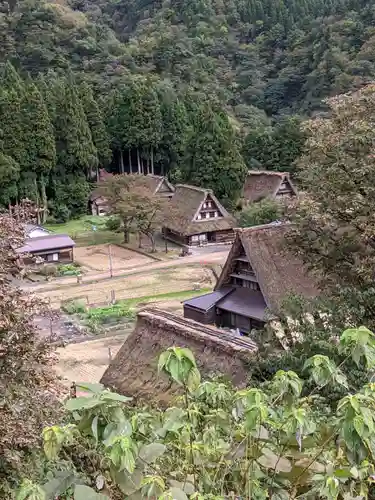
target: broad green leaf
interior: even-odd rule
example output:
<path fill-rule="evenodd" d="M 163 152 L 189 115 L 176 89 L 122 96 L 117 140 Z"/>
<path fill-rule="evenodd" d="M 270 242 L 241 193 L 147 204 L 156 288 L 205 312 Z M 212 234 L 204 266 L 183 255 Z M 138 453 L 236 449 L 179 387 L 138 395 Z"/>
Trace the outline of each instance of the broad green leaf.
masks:
<path fill-rule="evenodd" d="M 188 495 L 192 495 L 194 492 L 195 494 L 195 489 L 194 485 L 190 482 L 186 481 L 185 483 L 183 482 L 178 481 L 174 480 L 169 480 L 169 482 L 170 486 L 176 488 L 180 489 L 186 493 Z"/>
<path fill-rule="evenodd" d="M 91 429 L 97 445 L 98 441 L 98 416 L 96 415 L 93 419 L 91 425 Z"/>
<path fill-rule="evenodd" d="M 104 403 L 103 401 L 96 399 L 92 397 L 76 397 L 78 398 L 73 398 L 66 401 L 65 404 L 66 409 L 70 411 L 74 411 L 86 409 L 90 409 L 95 407 L 103 405 Z"/>
<path fill-rule="evenodd" d="M 166 368 L 166 369 L 171 376 L 174 381 L 181 385 L 182 383 L 181 377 L 180 374 L 180 370 L 181 366 L 179 361 L 175 358 L 171 357 Z"/>
<path fill-rule="evenodd" d="M 336 477 L 346 479 L 352 477 L 352 475 L 349 469 L 336 469 L 334 472 L 334 474 Z"/>
<path fill-rule="evenodd" d="M 201 381 L 201 378 L 199 370 L 194 366 L 189 370 L 188 376 L 186 384 L 190 392 L 193 392 L 198 388 Z"/>
<path fill-rule="evenodd" d="M 118 394 L 113 392 L 107 391 L 106 391 L 102 393 L 101 398 L 102 400 L 107 401 L 114 401 L 123 402 L 125 403 L 130 401 L 134 398 Z"/>
<path fill-rule="evenodd" d="M 126 470 L 120 471 L 114 470 L 110 472 L 115 482 L 119 487 L 124 494 L 128 496 L 139 490 L 144 476 L 142 470 L 137 467 L 131 475 Z"/>
<path fill-rule="evenodd" d="M 75 482 L 75 478 L 74 474 L 70 471 L 62 471 L 56 473 L 54 478 L 47 482 L 43 485 L 43 489 L 45 492 L 48 498 L 53 498 L 66 492 L 67 489 Z"/>
<path fill-rule="evenodd" d="M 61 448 L 62 443 L 64 439 L 64 433 L 63 429 L 62 429 L 57 426 L 46 428 L 43 431 L 43 448 L 47 458 L 50 460 L 56 459 Z"/>
<path fill-rule="evenodd" d="M 80 390 L 90 392 L 94 394 L 98 394 L 104 390 L 104 385 L 100 383 L 93 383 L 81 382 L 76 384 L 76 388 Z"/>
<path fill-rule="evenodd" d="M 83 485 L 77 485 L 74 490 L 74 500 L 109 500 L 109 497 L 100 493 L 95 492 L 95 490 L 87 486 Z"/>
<path fill-rule="evenodd" d="M 257 439 L 262 440 L 267 440 L 269 439 L 269 435 L 268 431 L 264 426 L 260 425 L 259 427 L 252 431 L 251 432 L 251 436 Z"/>
<path fill-rule="evenodd" d="M 146 445 L 142 446 L 142 447 L 139 452 L 139 457 L 143 460 L 148 463 L 152 463 L 154 461 L 162 455 L 163 455 L 166 450 L 166 446 L 164 444 L 160 443 L 153 443 Z"/>
<path fill-rule="evenodd" d="M 119 469 L 120 471 L 125 469 L 131 474 L 134 472 L 135 468 L 135 459 L 133 454 L 131 450 L 129 449 L 122 450 L 121 459 L 121 464 Z"/>
<path fill-rule="evenodd" d="M 195 358 L 191 350 L 187 348 L 181 348 L 181 352 L 183 356 L 189 360 L 194 367 L 196 366 L 196 363 Z"/>
<path fill-rule="evenodd" d="M 173 500 L 188 500 L 188 498 L 185 492 L 179 488 L 173 487 L 168 491 L 171 493 Z"/>
<path fill-rule="evenodd" d="M 365 428 L 365 425 L 362 417 L 358 415 L 359 416 L 354 417 L 353 421 L 353 425 L 356 431 L 360 437 L 363 437 L 364 432 Z"/>
<path fill-rule="evenodd" d="M 281 456 L 281 457 L 277 455 L 269 449 L 265 448 L 263 450 L 263 455 L 257 461 L 267 469 L 275 469 L 276 472 L 290 472 L 292 468 L 290 461 L 286 458 Z"/>
<path fill-rule="evenodd" d="M 171 355 L 172 354 L 168 351 L 165 351 L 167 352 L 163 352 L 159 357 L 158 366 L 158 372 L 160 373 L 164 368 L 167 364 Z"/>

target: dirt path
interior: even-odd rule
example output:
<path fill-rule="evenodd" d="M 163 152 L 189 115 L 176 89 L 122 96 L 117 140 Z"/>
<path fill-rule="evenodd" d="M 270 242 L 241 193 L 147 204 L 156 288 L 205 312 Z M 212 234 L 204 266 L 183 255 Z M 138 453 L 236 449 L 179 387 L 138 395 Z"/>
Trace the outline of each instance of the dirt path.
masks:
<path fill-rule="evenodd" d="M 207 253 L 202 255 L 195 255 L 179 258 L 171 261 L 155 262 L 150 263 L 145 266 L 137 266 L 131 269 L 125 271 L 121 270 L 114 270 L 113 274 L 114 278 L 111 279 L 108 272 L 96 274 L 92 274 L 83 277 L 82 284 L 89 283 L 110 281 L 114 283 L 117 279 L 136 274 L 148 273 L 150 274 L 154 271 L 161 269 L 173 268 L 183 266 L 187 267 L 192 264 L 200 264 L 202 265 L 224 263 L 228 254 L 229 248 L 222 252 Z M 72 286 L 81 287 L 83 285 L 77 285 L 77 277 L 66 277 L 57 279 L 49 283 L 42 283 L 30 285 L 25 285 L 25 289 L 32 292 L 44 292 L 56 290 L 61 290 L 65 287 L 72 288 Z"/>
<path fill-rule="evenodd" d="M 58 375 L 62 378 L 62 382 L 69 386 L 73 382 L 89 382 L 94 383 L 99 381 L 108 365 L 110 357 L 114 358 L 120 348 L 126 339 L 128 333 L 109 337 L 92 340 L 75 344 L 66 345 L 66 347 L 57 349 L 59 360 L 55 368 Z"/>

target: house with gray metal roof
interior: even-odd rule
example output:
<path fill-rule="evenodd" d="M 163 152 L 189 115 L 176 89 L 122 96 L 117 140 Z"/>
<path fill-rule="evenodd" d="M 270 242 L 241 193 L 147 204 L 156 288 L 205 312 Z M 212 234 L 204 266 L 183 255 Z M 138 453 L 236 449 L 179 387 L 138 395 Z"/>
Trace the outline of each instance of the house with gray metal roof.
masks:
<path fill-rule="evenodd" d="M 236 237 L 224 267 L 213 292 L 184 302 L 184 317 L 206 324 L 212 324 L 237 330 L 247 335 L 254 329 L 261 329 L 269 321 L 279 316 L 285 299 L 292 294 L 310 298 L 315 297 L 319 292 L 314 278 L 308 274 L 301 260 L 294 255 L 286 246 L 285 236 L 291 224 L 272 224 L 240 229 L 235 229 Z"/>
<path fill-rule="evenodd" d="M 26 233 L 27 235 L 23 246 L 16 250 L 18 254 L 22 255 L 23 260 L 26 265 L 33 264 L 56 263 L 72 263 L 74 258 L 73 251 L 75 243 L 68 235 L 51 233 L 40 226 L 33 226 L 29 225 L 26 228 Z M 43 229 L 45 233 L 43 236 Z"/>

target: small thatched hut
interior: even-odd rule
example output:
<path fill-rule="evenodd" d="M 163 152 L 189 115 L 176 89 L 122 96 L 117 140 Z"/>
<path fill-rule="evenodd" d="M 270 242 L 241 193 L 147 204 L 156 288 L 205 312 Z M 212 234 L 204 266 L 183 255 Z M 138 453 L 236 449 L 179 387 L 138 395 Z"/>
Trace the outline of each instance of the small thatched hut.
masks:
<path fill-rule="evenodd" d="M 147 309 L 138 313 L 136 326 L 117 354 L 108 367 L 101 380 L 104 385 L 120 393 L 150 402 L 166 403 L 179 392 L 179 387 L 172 383 L 164 376 L 157 374 L 157 366 L 159 355 L 170 347 L 174 346 L 190 348 L 194 354 L 202 375 L 207 376 L 217 374 L 226 375 L 235 385 L 240 386 L 245 385 L 248 371 L 247 366 L 254 356 L 257 349 L 256 345 L 249 340 L 240 338 L 215 328 L 204 326 L 194 321 L 179 317 L 157 309 Z"/>
<path fill-rule="evenodd" d="M 286 172 L 266 171 L 255 171 L 249 170 L 243 188 L 243 199 L 246 204 L 260 201 L 266 198 L 281 200 L 289 200 L 292 198 L 297 196 L 297 191 L 290 178 L 290 174 Z"/>

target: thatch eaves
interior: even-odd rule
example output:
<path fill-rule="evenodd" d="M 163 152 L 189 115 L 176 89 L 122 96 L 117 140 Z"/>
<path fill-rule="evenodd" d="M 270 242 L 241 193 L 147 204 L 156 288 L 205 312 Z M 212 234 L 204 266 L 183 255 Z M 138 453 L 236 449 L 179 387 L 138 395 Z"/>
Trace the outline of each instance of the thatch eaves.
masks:
<path fill-rule="evenodd" d="M 243 190 L 243 198 L 249 203 L 257 202 L 265 198 L 274 198 L 278 192 L 283 182 L 287 182 L 290 187 L 292 195 L 297 195 L 297 191 L 291 180 L 288 172 L 264 171 L 249 170 L 246 177 Z"/>
<path fill-rule="evenodd" d="M 168 229 L 187 236 L 194 234 L 204 233 L 216 231 L 232 229 L 236 223 L 234 219 L 226 210 L 216 197 L 211 189 L 197 187 L 184 184 L 178 184 L 175 188 L 175 193 L 171 200 L 171 211 L 172 215 L 171 219 L 166 221 L 165 225 Z M 212 199 L 221 213 L 222 217 L 208 219 L 196 220 L 196 216 L 208 196 Z"/>
<path fill-rule="evenodd" d="M 229 282 L 235 258 L 239 256 L 243 249 L 255 274 L 265 301 L 271 314 L 278 315 L 286 298 L 291 295 L 300 295 L 308 299 L 315 297 L 319 294 L 317 282 L 314 276 L 308 273 L 302 261 L 289 250 L 286 241 L 285 236 L 292 226 L 288 223 L 274 223 L 265 225 L 235 230 L 236 234 L 234 242 L 221 275 L 216 285 L 215 290 Z"/>
<path fill-rule="evenodd" d="M 157 365 L 160 354 L 172 346 L 187 347 L 194 353 L 198 367 L 203 376 L 207 376 L 220 374 L 225 375 L 237 386 L 245 386 L 248 372 L 248 364 L 253 358 L 257 348 L 253 342 L 236 337 L 231 334 L 151 307 L 138 313 L 135 329 L 122 346 L 116 356 L 111 362 L 101 380 L 104 385 L 122 394 L 134 397 L 139 400 L 164 404 L 169 402 L 173 397 L 180 393 L 180 388 L 165 376 L 158 374 Z"/>

